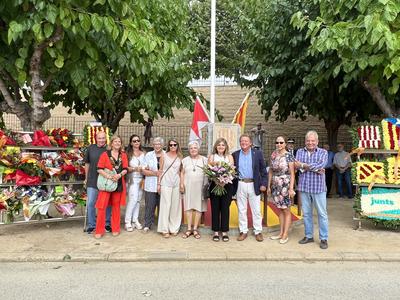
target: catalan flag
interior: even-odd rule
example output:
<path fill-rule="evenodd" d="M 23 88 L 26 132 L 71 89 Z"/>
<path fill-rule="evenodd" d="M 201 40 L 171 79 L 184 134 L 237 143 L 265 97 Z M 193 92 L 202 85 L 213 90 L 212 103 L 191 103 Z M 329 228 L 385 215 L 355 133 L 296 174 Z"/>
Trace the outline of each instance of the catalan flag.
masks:
<path fill-rule="evenodd" d="M 232 124 L 239 124 L 241 127 L 241 132 L 243 133 L 245 126 L 246 117 L 247 109 L 250 97 L 250 93 L 248 93 L 243 100 L 240 106 L 233 119 Z"/>

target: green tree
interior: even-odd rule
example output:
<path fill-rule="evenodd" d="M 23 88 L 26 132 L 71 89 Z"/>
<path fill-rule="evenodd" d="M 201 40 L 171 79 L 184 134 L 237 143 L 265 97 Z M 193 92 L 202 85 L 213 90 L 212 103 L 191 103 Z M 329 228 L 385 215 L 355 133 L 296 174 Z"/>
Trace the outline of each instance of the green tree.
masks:
<path fill-rule="evenodd" d="M 310 15 L 308 11 L 298 11 L 293 17 L 293 23 L 299 28 L 307 28 L 307 35 L 311 37 L 311 50 L 314 54 L 321 53 L 329 53 L 333 52 L 338 56 L 339 60 L 333 74 L 337 76 L 342 72 L 346 73 L 341 88 L 345 88 L 351 82 L 356 81 L 367 91 L 383 113 L 388 116 L 398 116 L 400 112 L 399 88 L 400 78 L 400 2 L 396 0 L 353 0 L 349 1 L 335 0 L 328 1 L 318 0 L 319 10 L 317 17 Z"/>
<path fill-rule="evenodd" d="M 233 77 L 237 78 L 246 74 L 241 67 L 244 55 L 246 50 L 246 46 L 243 42 L 242 31 L 239 25 L 240 16 L 236 14 L 237 8 L 243 1 L 218 0 L 216 3 L 216 75 L 221 76 Z M 189 27 L 194 44 L 194 52 L 192 56 L 192 72 L 194 78 L 208 78 L 210 75 L 210 62 L 211 6 L 211 0 L 192 0 L 190 7 L 190 18 Z"/>
<path fill-rule="evenodd" d="M 167 0 L 160 2 L 141 0 L 109 1 L 70 0 L 52 1 L 30 0 L 13 0 L 0 2 L 0 111 L 17 114 L 24 129 L 40 128 L 50 116 L 50 108 L 54 105 L 60 103 L 79 113 L 90 111 L 99 120 L 110 126 L 115 130 L 126 111 L 130 111 L 132 121 L 142 121 L 144 112 L 151 117 L 172 117 L 172 107 L 192 107 L 191 90 L 185 86 L 190 79 L 187 61 L 192 47 L 188 47 L 188 36 L 186 28 L 189 7 L 186 0 Z M 54 94 L 61 89 L 68 92 L 63 95 Z M 25 85 L 29 91 L 20 88 Z"/>
<path fill-rule="evenodd" d="M 298 11 L 307 11 L 310 16 L 316 17 L 318 12 L 318 5 L 314 5 L 312 1 L 248 0 L 242 8 L 242 21 L 243 35 L 249 48 L 244 68 L 250 70 L 257 75 L 255 79 L 249 80 L 242 80 L 242 84 L 250 88 L 254 88 L 258 96 L 262 111 L 265 115 L 266 119 L 274 113 L 277 120 L 284 122 L 291 115 L 297 118 L 305 119 L 307 115 L 316 116 L 324 121 L 328 136 L 328 140 L 332 148 L 336 146 L 338 130 L 340 126 L 345 124 L 350 125 L 354 116 L 361 120 L 367 119 L 374 110 L 373 101 L 368 102 L 368 94 L 352 81 L 345 89 L 340 89 L 345 75 L 342 71 L 334 78 L 333 73 L 339 60 L 333 51 L 312 56 L 309 51 L 310 41 L 305 32 L 295 29 L 290 22 L 291 16 Z"/>

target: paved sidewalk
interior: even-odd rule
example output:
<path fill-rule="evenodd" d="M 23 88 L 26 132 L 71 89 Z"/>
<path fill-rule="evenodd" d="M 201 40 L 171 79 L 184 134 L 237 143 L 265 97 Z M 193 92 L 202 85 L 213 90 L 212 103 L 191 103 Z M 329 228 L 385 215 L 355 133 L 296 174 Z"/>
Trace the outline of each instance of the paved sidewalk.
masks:
<path fill-rule="evenodd" d="M 314 237 L 317 242 L 299 246 L 298 241 L 304 236 L 303 225 L 299 224 L 293 227 L 289 236 L 290 240 L 286 245 L 280 245 L 278 241 L 273 241 L 268 238 L 273 233 L 267 229 L 264 235 L 265 239 L 262 243 L 256 242 L 254 236 L 250 236 L 243 242 L 236 242 L 237 230 L 231 232 L 231 240 L 227 244 L 221 241 L 217 243 L 211 240 L 211 232 L 207 229 L 202 230 L 203 234 L 201 240 L 196 240 L 192 237 L 186 240 L 179 236 L 165 239 L 155 232 L 145 234 L 142 230 L 130 233 L 123 231 L 119 237 L 112 237 L 110 233 L 98 241 L 82 231 L 83 221 L 75 221 L 56 223 L 49 223 L 0 226 L 0 261 L 4 262 L 27 261 L 128 261 L 216 261 L 236 260 L 259 261 L 263 260 L 274 261 L 400 261 L 400 232 L 376 228 L 367 222 L 363 223 L 363 230 L 354 230 L 355 223 L 352 219 L 352 201 L 340 199 L 330 198 L 328 202 L 328 211 L 330 219 L 330 228 L 329 249 L 323 250 L 319 249 L 318 226 Z"/>

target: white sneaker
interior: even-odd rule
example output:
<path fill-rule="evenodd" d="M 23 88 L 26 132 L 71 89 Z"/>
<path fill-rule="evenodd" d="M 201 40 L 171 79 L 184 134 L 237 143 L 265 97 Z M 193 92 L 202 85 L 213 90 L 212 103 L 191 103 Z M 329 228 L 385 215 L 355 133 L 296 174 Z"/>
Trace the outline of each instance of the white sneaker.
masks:
<path fill-rule="evenodd" d="M 133 230 L 133 228 L 131 224 L 126 224 L 125 226 L 125 230 L 129 232 L 132 232 Z"/>
<path fill-rule="evenodd" d="M 135 222 L 133 222 L 132 225 L 133 227 L 139 230 L 140 230 L 144 227 L 137 221 Z"/>
<path fill-rule="evenodd" d="M 143 231 L 145 232 L 143 233 L 147 233 L 151 230 L 150 229 L 149 227 L 144 227 Z"/>

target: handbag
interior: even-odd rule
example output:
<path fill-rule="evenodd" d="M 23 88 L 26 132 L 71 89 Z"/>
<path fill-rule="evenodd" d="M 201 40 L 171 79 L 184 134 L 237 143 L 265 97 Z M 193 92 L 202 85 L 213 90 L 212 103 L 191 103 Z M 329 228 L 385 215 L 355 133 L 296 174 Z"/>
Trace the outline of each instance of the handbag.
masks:
<path fill-rule="evenodd" d="M 118 182 L 107 178 L 100 174 L 98 175 L 97 184 L 98 190 L 102 191 L 111 192 L 117 191 L 116 190 L 118 186 Z M 109 175 L 115 175 L 118 173 L 114 170 L 116 169 L 108 170 L 110 169 L 102 169 Z"/>

